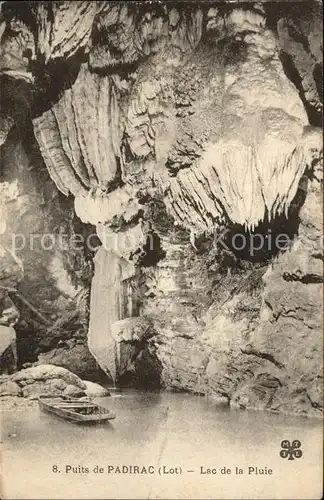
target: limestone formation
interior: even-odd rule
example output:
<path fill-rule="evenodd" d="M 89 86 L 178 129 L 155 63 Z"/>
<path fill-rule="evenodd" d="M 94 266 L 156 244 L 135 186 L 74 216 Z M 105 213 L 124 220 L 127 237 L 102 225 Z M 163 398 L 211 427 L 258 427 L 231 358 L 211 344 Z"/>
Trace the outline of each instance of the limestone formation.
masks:
<path fill-rule="evenodd" d="M 175 50 L 172 37 L 167 37 L 157 51 L 152 49 L 151 58 L 138 68 L 127 87 L 123 89 L 117 83 L 118 73 L 106 76 L 93 72 L 96 49 L 91 53 L 92 69 L 83 63 L 75 82 L 52 108 L 34 120 L 35 134 L 52 177 L 61 191 L 75 195 L 77 212 L 85 223 L 110 223 L 115 214 L 121 210 L 110 186 L 119 179 L 134 187 L 128 189 L 129 203 L 136 204 L 133 200 L 139 187 L 139 175 L 142 182 L 154 183 L 165 195 L 165 203 L 173 217 L 182 225 L 198 234 L 212 230 L 220 217 L 253 230 L 265 217 L 271 219 L 287 211 L 296 193 L 300 178 L 312 159 L 305 136 L 308 123 L 307 116 L 296 89 L 286 76 L 279 58 L 278 43 L 275 34 L 265 27 L 265 15 L 235 9 L 223 19 L 225 42 L 220 49 L 219 28 L 208 25 L 212 44 L 204 47 L 203 41 L 196 49 L 197 41 L 190 44 L 190 56 Z M 97 30 L 106 32 L 108 46 L 100 44 L 100 55 L 104 50 L 108 60 L 99 68 L 115 66 L 110 45 L 115 39 L 122 44 L 123 35 L 128 37 L 119 65 L 141 60 L 135 40 L 146 40 L 140 35 L 125 28 L 133 25 L 135 15 L 126 4 L 100 13 Z M 152 38 L 160 39 L 163 22 L 146 15 L 142 18 L 151 25 Z M 199 10 L 195 13 L 197 26 L 201 22 L 202 14 Z M 117 32 L 110 38 L 109 31 L 118 26 Z M 124 196 L 123 191 L 117 192 L 119 198 Z M 174 14 L 168 19 L 172 26 Z M 210 121 L 205 125 L 207 111 Z M 316 148 L 322 147 L 320 137 Z M 182 97 L 187 94 L 188 104 Z M 189 37 L 190 27 L 185 25 Z M 158 76 L 164 66 L 163 76 Z M 265 81 L 259 85 L 265 73 Z"/>
<path fill-rule="evenodd" d="M 28 67 L 30 59 L 35 55 L 35 41 L 34 36 L 30 28 L 16 17 L 13 17 L 8 24 L 2 19 L 0 34 L 1 43 L 0 50 L 0 74 L 4 74 L 18 79 L 22 79 L 28 82 L 33 82 L 33 76 L 29 70 Z"/>
<path fill-rule="evenodd" d="M 88 331 L 87 344 L 98 365 L 115 381 L 128 379 L 145 385 L 149 377 L 158 385 L 219 397 L 235 406 L 316 415 L 320 408 L 320 308 L 322 248 L 320 238 L 320 192 L 322 151 L 321 116 L 322 29 L 319 2 L 299 2 L 295 5 L 264 1 L 256 4 L 115 2 L 27 2 L 24 8 L 4 1 L 1 14 L 0 71 L 9 100 L 0 115 L 0 135 L 5 161 L 5 173 L 0 179 L 0 190 L 9 187 L 10 202 L 2 195 L 0 209 L 4 215 L 0 235 L 8 248 L 9 225 L 19 230 L 19 217 L 24 216 L 22 234 L 51 231 L 63 220 L 68 233 L 90 236 L 94 246 L 39 253 L 44 260 L 44 276 L 56 292 L 52 303 L 75 312 L 80 292 L 91 300 L 79 317 Z M 64 333 L 64 328 L 47 328 L 38 337 L 28 362 L 52 362 L 75 368 L 79 356 L 83 377 L 90 354 L 76 331 Z M 56 322 L 49 291 L 46 301 L 37 296 L 33 252 L 11 252 L 13 281 L 29 291 L 29 273 L 38 305 Z M 267 237 L 255 254 L 251 247 L 233 248 L 233 234 L 249 241 L 256 235 Z M 286 232 L 290 241 L 286 249 L 271 246 L 269 238 Z M 34 202 L 21 185 L 29 180 Z M 8 204 L 15 208 L 15 217 L 9 217 Z M 24 209 L 34 203 L 31 216 Z M 0 259 L 9 259 L 7 251 L 2 251 Z"/>
<path fill-rule="evenodd" d="M 39 53 L 45 57 L 45 63 L 50 59 L 63 57 L 67 58 L 73 56 L 77 51 L 86 47 L 89 41 L 92 26 L 96 13 L 100 11 L 102 2 L 97 1 L 91 2 L 84 1 L 73 3 L 66 1 L 58 3 L 54 2 L 47 7 L 43 3 L 39 2 L 36 6 L 37 35 L 37 49 Z"/>
<path fill-rule="evenodd" d="M 68 370 L 61 367 L 56 367 L 52 365 L 42 365 L 35 367 L 27 368 L 18 372 L 12 376 L 12 380 L 23 385 L 29 384 L 28 380 L 38 381 L 50 379 L 63 379 L 67 383 L 74 385 L 81 388 L 85 388 L 84 387 L 80 379 L 75 375 L 69 372 Z"/>
<path fill-rule="evenodd" d="M 280 48 L 283 56 L 288 58 L 292 67 L 295 67 L 300 77 L 300 89 L 308 106 L 313 113 L 318 116 L 320 125 L 320 117 L 323 110 L 323 105 L 320 84 L 318 80 L 318 75 L 322 72 L 323 62 L 323 55 L 322 40 L 320 36 L 322 29 L 322 17 L 319 6 L 309 4 L 306 20 L 304 17 L 289 16 L 285 15 L 278 20 L 278 31 Z"/>

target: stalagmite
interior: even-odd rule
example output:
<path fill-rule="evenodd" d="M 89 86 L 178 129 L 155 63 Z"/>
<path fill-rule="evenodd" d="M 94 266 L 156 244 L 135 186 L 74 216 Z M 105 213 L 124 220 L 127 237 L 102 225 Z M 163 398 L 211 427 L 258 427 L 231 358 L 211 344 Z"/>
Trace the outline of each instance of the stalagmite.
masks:
<path fill-rule="evenodd" d="M 110 333 L 111 324 L 115 321 L 120 319 L 121 315 L 120 292 L 120 281 L 119 258 L 111 252 L 107 252 L 102 248 L 100 248 L 95 258 L 95 272 L 92 283 L 91 291 L 90 314 L 90 319 L 88 333 L 88 344 L 90 351 L 104 371 L 109 373 L 115 383 L 116 377 L 116 349 L 115 342 Z"/>

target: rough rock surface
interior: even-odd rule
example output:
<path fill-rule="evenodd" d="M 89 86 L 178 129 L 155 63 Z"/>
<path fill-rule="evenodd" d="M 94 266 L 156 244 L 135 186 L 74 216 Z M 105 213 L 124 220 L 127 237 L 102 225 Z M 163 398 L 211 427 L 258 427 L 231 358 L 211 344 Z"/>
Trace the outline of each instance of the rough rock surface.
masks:
<path fill-rule="evenodd" d="M 66 387 L 63 392 L 63 393 L 65 396 L 74 397 L 81 397 L 85 396 L 85 392 L 82 388 L 81 390 L 80 388 L 70 384 L 71 385 L 66 386 Z"/>
<path fill-rule="evenodd" d="M 179 223 L 197 233 L 212 229 L 219 218 L 226 218 L 233 222 L 254 228 L 268 213 L 271 218 L 287 210 L 296 193 L 299 180 L 306 166 L 311 162 L 309 141 L 305 139 L 304 127 L 308 124 L 306 112 L 295 88 L 284 73 L 279 57 L 275 35 L 265 28 L 265 18 L 239 9 L 226 18 L 226 26 L 231 34 L 225 46 L 220 49 L 216 35 L 213 46 L 192 46 L 190 58 L 182 52 L 174 54 L 173 65 L 165 59 L 165 46 L 139 69 L 136 80 L 127 92 L 119 88 L 112 75 L 105 76 L 89 71 L 87 64 L 83 64 L 74 83 L 53 107 L 33 120 L 35 134 L 50 174 L 60 190 L 67 195 L 70 191 L 75 196 L 77 214 L 86 222 L 111 224 L 116 212 L 120 214 L 127 208 L 119 207 L 110 187 L 120 179 L 127 183 L 118 194 L 118 199 L 125 197 L 124 205 L 136 215 L 139 209 L 136 196 L 145 179 L 152 185 L 153 180 L 164 193 L 167 207 Z M 191 90 L 189 103 L 183 103 L 180 96 L 188 86 Z M 260 79 L 267 70 L 266 82 L 260 94 Z M 241 39 L 242 53 L 238 58 L 238 47 L 232 40 Z M 140 185 L 136 180 L 138 169 L 142 172 Z M 249 33 L 245 34 L 245 22 L 249 22 Z M 81 96 L 84 103 L 82 107 L 77 106 Z M 179 112 L 182 108 L 187 109 L 190 105 L 190 112 Z M 107 108 L 110 112 L 103 114 L 100 110 Z M 94 141 L 93 130 L 99 130 Z M 163 77 L 158 76 L 163 65 Z M 319 136 L 316 147 L 322 144 Z M 254 188 L 251 198 L 251 183 Z"/>
<path fill-rule="evenodd" d="M 90 353 L 86 343 L 76 343 L 75 337 L 64 342 L 62 341 L 65 347 L 59 347 L 52 349 L 52 350 L 38 355 L 38 360 L 34 365 L 45 364 L 50 364 L 63 367 L 68 369 L 82 378 L 89 377 L 89 376 L 94 380 L 98 380 L 98 366 L 93 357 Z"/>
<path fill-rule="evenodd" d="M 109 391 L 100 385 L 89 381 L 84 381 L 76 375 L 67 369 L 49 364 L 45 364 L 37 366 L 23 369 L 10 376 L 5 376 L 0 379 L 0 397 L 15 396 L 27 398 L 36 398 L 40 395 L 64 395 L 74 397 L 81 397 L 86 395 L 90 397 L 96 397 L 109 396 Z"/>
<path fill-rule="evenodd" d="M 20 396 L 22 395 L 22 391 L 19 385 L 16 383 L 9 380 L 10 381 L 5 382 L 0 385 L 0 395 L 1 397 L 8 396 Z"/>
<path fill-rule="evenodd" d="M 309 5 L 305 4 L 307 13 L 305 17 L 290 15 L 282 15 L 278 21 L 277 27 L 281 52 L 281 57 L 285 60 L 288 72 L 295 71 L 299 76 L 299 89 L 306 106 L 309 115 L 321 125 L 321 119 L 323 112 L 323 92 L 321 79 L 323 71 L 323 53 L 322 38 L 320 34 L 323 28 L 323 19 L 320 5 L 309 1 Z"/>
<path fill-rule="evenodd" d="M 14 328 L 6 326 L 2 326 L 0 323 L 0 373 L 13 373 L 17 368 L 17 359 L 16 338 L 16 334 Z"/>
<path fill-rule="evenodd" d="M 87 315 L 88 284 L 91 277 L 91 260 L 83 252 L 82 245 L 73 245 L 74 233 L 79 232 L 79 237 L 86 236 L 89 229 L 78 229 L 73 211 L 73 205 L 60 196 L 48 174 L 38 151 L 27 145 L 32 136 L 20 136 L 16 128 L 1 149 L 0 200 L 1 225 L 0 232 L 0 288 L 0 309 L 0 318 L 5 314 L 5 301 L 11 301 L 18 312 L 18 321 L 15 325 L 17 340 L 18 368 L 26 362 L 35 362 L 40 354 L 40 363 L 60 364 L 85 377 L 97 380 L 98 367 L 87 346 L 85 323 Z M 28 126 L 23 122 L 20 126 Z"/>
<path fill-rule="evenodd" d="M 11 380 L 18 383 L 22 385 L 28 385 L 37 381 L 57 379 L 61 379 L 67 384 L 74 385 L 82 389 L 84 386 L 80 378 L 66 369 L 61 367 L 57 367 L 53 365 L 47 364 L 49 365 L 40 365 L 36 367 L 32 367 L 24 369 L 18 372 L 11 376 Z"/>
<path fill-rule="evenodd" d="M 83 382 L 85 386 L 85 390 L 84 391 L 87 397 L 105 397 L 110 395 L 109 391 L 105 388 L 96 383 L 90 381 L 84 380 Z"/>
<path fill-rule="evenodd" d="M 82 392 L 85 387 L 81 379 L 68 370 L 64 368 L 51 365 L 40 365 L 40 366 L 28 368 L 22 370 L 12 375 L 7 383 L 13 383 L 17 385 L 22 396 L 26 398 L 34 398 L 42 394 L 56 394 L 58 395 L 63 394 L 67 387 L 73 386 L 77 390 Z"/>
<path fill-rule="evenodd" d="M 36 6 L 37 32 L 37 50 L 39 54 L 44 55 L 46 63 L 50 59 L 61 58 L 68 58 L 74 55 L 78 50 L 83 49 L 88 43 L 91 32 L 92 24 L 96 13 L 100 11 L 100 6 L 103 2 L 97 1 L 92 2 L 84 1 L 73 3 L 68 1 L 64 1 L 58 4 L 54 3 L 47 8 L 40 1 Z"/>
<path fill-rule="evenodd" d="M 160 294 L 147 301 L 145 312 L 154 317 L 154 327 L 157 333 L 150 341 L 155 345 L 157 356 L 163 366 L 162 381 L 165 385 L 204 394 L 226 396 L 231 405 L 245 408 L 264 409 L 314 416 L 319 415 L 323 406 L 322 313 L 323 248 L 322 243 L 323 220 L 321 216 L 322 198 L 321 181 L 322 173 L 320 168 L 315 170 L 313 180 L 308 183 L 306 200 L 300 212 L 301 222 L 298 233 L 289 250 L 278 255 L 270 265 L 255 271 L 258 288 L 254 282 L 252 290 L 241 291 L 236 282 L 234 295 L 229 294 L 224 303 L 220 290 L 216 291 L 217 300 L 201 315 L 193 317 L 193 309 L 202 301 L 199 297 L 199 280 L 190 281 L 191 290 L 186 292 L 183 283 L 177 294 L 178 301 L 174 300 L 174 290 L 170 289 L 168 282 L 183 279 L 184 269 L 167 268 L 166 278 L 158 287 Z M 179 301 L 179 293 L 185 294 L 186 298 Z M 190 292 L 197 298 L 190 303 Z M 235 284 L 235 276 L 226 278 L 230 281 Z M 201 278 L 205 284 L 209 281 L 206 276 Z M 254 279 L 252 274 L 244 279 Z"/>

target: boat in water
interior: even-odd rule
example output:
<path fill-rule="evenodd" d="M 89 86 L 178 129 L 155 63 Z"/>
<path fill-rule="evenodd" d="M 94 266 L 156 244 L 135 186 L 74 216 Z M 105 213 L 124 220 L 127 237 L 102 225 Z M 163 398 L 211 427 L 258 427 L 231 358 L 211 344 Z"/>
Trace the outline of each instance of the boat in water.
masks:
<path fill-rule="evenodd" d="M 40 396 L 38 399 L 40 409 L 44 412 L 53 414 L 66 420 L 78 423 L 99 423 L 116 418 L 114 412 L 106 408 L 100 406 L 95 403 L 89 398 L 73 398 L 65 396 Z"/>

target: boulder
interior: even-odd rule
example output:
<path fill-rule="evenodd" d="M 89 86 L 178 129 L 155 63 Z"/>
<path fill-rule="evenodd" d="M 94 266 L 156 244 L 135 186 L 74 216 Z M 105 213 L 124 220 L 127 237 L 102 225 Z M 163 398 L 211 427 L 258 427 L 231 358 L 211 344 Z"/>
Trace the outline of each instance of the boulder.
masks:
<path fill-rule="evenodd" d="M 16 335 L 15 331 L 12 327 L 1 325 L 0 326 L 0 357 L 16 339 Z"/>
<path fill-rule="evenodd" d="M 16 334 L 15 329 L 10 326 L 6 326 L 0 325 L 0 373 L 13 373 L 17 368 L 16 338 Z"/>
<path fill-rule="evenodd" d="M 64 389 L 63 393 L 65 396 L 76 397 L 81 397 L 85 396 L 85 391 L 73 385 L 69 385 Z"/>
<path fill-rule="evenodd" d="M 37 382 L 44 385 L 45 383 L 54 379 L 58 379 L 65 382 L 64 390 L 67 385 L 73 385 L 81 389 L 85 388 L 84 384 L 80 378 L 65 368 L 48 364 L 49 365 L 43 365 L 35 366 L 21 370 L 12 376 L 11 380 L 18 383 L 20 386 L 24 386 L 28 385 L 33 384 Z M 46 385 L 51 385 L 51 383 Z"/>
<path fill-rule="evenodd" d="M 61 395 L 64 391 L 68 385 L 64 380 L 60 379 L 49 379 L 46 381 L 36 381 L 32 383 L 26 385 L 22 388 L 23 396 L 31 398 L 32 397 L 37 397 L 40 395 Z"/>
<path fill-rule="evenodd" d="M 148 336 L 152 335 L 154 332 L 154 328 L 153 323 L 151 319 L 147 317 L 142 316 L 140 317 L 132 317 L 117 321 L 112 324 L 112 334 L 117 342 L 128 342 L 139 341 Z"/>
<path fill-rule="evenodd" d="M 18 384 L 14 382 L 10 381 L 7 381 L 0 385 L 0 397 L 9 396 L 20 396 L 22 395 L 22 391 Z"/>
<path fill-rule="evenodd" d="M 41 353 L 38 357 L 37 365 L 48 364 L 63 367 L 70 370 L 81 378 L 91 378 L 96 379 L 98 372 L 98 366 L 95 360 L 91 354 L 87 345 L 78 339 L 70 347 L 67 341 L 66 346 L 58 347 L 46 353 Z"/>
<path fill-rule="evenodd" d="M 101 397 L 110 396 L 110 394 L 108 390 L 100 385 L 96 383 L 89 381 L 83 381 L 83 382 L 85 386 L 85 394 L 89 397 Z"/>

